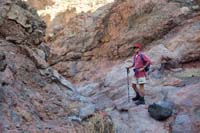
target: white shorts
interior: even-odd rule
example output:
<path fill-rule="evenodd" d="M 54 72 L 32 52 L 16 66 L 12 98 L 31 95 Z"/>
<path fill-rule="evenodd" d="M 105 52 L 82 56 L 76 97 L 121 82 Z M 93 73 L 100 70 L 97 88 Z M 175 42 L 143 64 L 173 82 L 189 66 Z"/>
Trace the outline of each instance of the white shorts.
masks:
<path fill-rule="evenodd" d="M 133 77 L 132 80 L 132 84 L 143 84 L 147 83 L 146 78 L 147 77 L 143 77 L 139 78 Z"/>

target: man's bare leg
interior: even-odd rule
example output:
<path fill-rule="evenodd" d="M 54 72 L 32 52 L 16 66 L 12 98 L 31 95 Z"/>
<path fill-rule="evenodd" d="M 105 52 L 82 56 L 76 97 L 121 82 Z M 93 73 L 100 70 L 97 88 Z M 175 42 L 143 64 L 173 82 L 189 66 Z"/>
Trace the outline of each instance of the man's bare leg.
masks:
<path fill-rule="evenodd" d="M 138 89 L 136 84 L 132 84 L 132 88 L 133 88 L 135 92 L 138 92 Z"/>
<path fill-rule="evenodd" d="M 145 94 L 144 89 L 144 84 L 140 84 L 139 87 L 140 87 L 139 90 L 140 90 L 139 93 L 141 97 L 144 97 Z"/>
<path fill-rule="evenodd" d="M 140 94 L 136 84 L 132 84 L 132 88 L 133 88 L 136 94 L 137 95 L 133 98 L 131 99 L 134 101 L 139 100 L 140 96 Z"/>

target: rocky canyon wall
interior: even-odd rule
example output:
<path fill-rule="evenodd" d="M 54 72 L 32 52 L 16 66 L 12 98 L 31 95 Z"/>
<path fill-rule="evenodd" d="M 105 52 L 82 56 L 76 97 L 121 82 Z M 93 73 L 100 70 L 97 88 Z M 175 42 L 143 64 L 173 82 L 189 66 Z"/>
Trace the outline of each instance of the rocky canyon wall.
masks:
<path fill-rule="evenodd" d="M 113 127 L 112 122 L 108 116 L 104 115 L 101 111 L 97 111 L 96 106 L 90 102 L 90 100 L 82 96 L 75 90 L 74 86 L 56 71 L 49 66 L 47 62 L 47 59 L 51 49 L 44 43 L 45 30 L 46 26 L 44 22 L 39 17 L 36 12 L 36 10 L 19 0 L 1 0 L 0 3 L 0 132 L 6 133 L 11 132 L 67 132 L 92 132 L 96 130 L 99 131 L 112 132 Z M 95 126 L 99 121 L 103 123 L 97 126 Z M 107 127 L 105 123 L 108 123 Z"/>
<path fill-rule="evenodd" d="M 154 45 L 165 44 L 167 48 L 170 44 L 178 46 L 178 44 L 170 43 L 161 41 L 166 35 L 171 36 L 174 28 L 179 27 L 188 21 L 197 16 L 199 8 L 198 1 L 178 1 L 174 0 L 170 1 L 166 0 L 144 0 L 146 1 L 128 0 L 123 1 L 119 0 L 102 7 L 93 12 L 79 13 L 74 16 L 65 23 L 52 30 L 52 35 L 46 38 L 49 43 L 49 45 L 53 50 L 48 62 L 52 66 L 66 77 L 72 79 L 72 81 L 77 82 L 93 79 L 94 75 L 102 74 L 107 72 L 112 64 L 114 65 L 117 61 L 125 59 L 133 54 L 133 44 L 137 42 L 143 44 L 145 50 L 149 50 Z M 175 62 L 188 62 L 192 59 L 186 59 L 187 55 L 191 56 L 188 51 L 188 54 L 182 55 L 183 54 L 178 55 L 179 60 L 175 60 Z M 193 60 L 199 60 L 198 49 L 192 56 Z M 184 40 L 181 45 L 186 43 L 189 45 L 193 45 L 186 42 L 189 40 Z M 176 51 L 176 47 L 172 46 L 171 51 Z M 193 43 L 197 43 L 194 47 L 198 47 L 198 42 L 199 41 Z"/>

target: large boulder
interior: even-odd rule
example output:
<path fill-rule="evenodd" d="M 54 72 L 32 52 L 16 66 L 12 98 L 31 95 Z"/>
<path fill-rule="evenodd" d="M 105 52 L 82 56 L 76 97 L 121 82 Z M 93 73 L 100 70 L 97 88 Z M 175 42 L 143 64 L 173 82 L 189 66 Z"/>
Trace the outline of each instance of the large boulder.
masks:
<path fill-rule="evenodd" d="M 157 120 L 158 120 L 162 121 L 167 119 L 168 118 L 172 115 L 172 111 L 173 111 L 171 107 L 169 106 L 164 106 L 167 104 L 165 103 L 160 104 L 162 105 L 158 104 L 155 103 L 150 105 L 149 104 L 148 111 L 151 117 Z"/>

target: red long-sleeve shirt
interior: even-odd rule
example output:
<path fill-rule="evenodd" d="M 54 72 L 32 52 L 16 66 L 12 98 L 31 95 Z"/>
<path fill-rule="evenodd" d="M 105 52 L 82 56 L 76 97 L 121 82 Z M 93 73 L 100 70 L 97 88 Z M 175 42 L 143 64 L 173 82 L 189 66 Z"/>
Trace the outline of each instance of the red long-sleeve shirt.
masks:
<path fill-rule="evenodd" d="M 145 65 L 150 64 L 152 63 L 150 59 L 143 53 L 140 52 L 136 54 L 133 56 L 133 68 L 136 69 L 134 76 L 137 78 L 144 77 L 146 76 L 146 74 L 145 70 L 141 71 L 139 71 L 139 69 L 144 67 Z M 140 56 L 140 55 L 141 53 L 144 60 L 145 63 L 144 64 Z"/>

